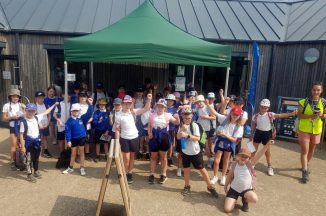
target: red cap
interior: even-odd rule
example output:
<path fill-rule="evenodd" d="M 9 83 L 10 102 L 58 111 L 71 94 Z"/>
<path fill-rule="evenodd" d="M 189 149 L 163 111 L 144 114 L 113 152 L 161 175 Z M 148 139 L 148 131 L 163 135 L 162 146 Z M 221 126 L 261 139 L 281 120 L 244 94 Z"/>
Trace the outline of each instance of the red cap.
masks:
<path fill-rule="evenodd" d="M 234 115 L 239 116 L 242 114 L 242 109 L 241 108 L 236 106 L 237 107 L 232 108 L 231 112 L 230 113 Z"/>

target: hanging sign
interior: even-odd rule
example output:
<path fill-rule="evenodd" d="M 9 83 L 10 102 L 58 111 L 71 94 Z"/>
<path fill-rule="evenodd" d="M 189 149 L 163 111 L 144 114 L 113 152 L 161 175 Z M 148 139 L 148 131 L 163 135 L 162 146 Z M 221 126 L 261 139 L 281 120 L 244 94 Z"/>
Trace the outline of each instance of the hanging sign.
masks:
<path fill-rule="evenodd" d="M 76 81 L 76 74 L 67 74 L 67 81 Z"/>
<path fill-rule="evenodd" d="M 6 80 L 11 80 L 11 71 L 3 71 L 3 79 Z"/>
<path fill-rule="evenodd" d="M 186 78 L 184 77 L 176 77 L 175 84 L 175 91 L 179 91 L 181 92 L 185 91 Z"/>

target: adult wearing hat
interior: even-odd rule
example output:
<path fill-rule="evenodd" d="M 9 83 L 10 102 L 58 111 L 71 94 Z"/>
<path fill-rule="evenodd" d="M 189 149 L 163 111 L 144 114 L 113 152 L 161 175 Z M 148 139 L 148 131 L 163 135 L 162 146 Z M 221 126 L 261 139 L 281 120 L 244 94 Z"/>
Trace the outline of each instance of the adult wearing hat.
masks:
<path fill-rule="evenodd" d="M 11 145 L 10 149 L 11 155 L 11 161 L 10 165 L 12 170 L 17 170 L 16 166 L 15 165 L 15 154 L 17 146 L 17 137 L 19 133 L 19 126 L 20 122 L 19 120 L 23 115 L 25 107 L 25 105 L 20 102 L 21 97 L 20 92 L 18 89 L 11 89 L 8 95 L 8 98 L 9 102 L 4 105 L 2 110 L 3 114 L 3 120 L 9 122 L 10 141 Z"/>

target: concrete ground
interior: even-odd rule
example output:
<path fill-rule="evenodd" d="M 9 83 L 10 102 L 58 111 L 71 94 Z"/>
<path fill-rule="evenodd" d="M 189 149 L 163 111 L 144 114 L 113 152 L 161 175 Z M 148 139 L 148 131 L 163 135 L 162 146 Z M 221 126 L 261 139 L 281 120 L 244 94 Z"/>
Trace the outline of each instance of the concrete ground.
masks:
<path fill-rule="evenodd" d="M 9 170 L 9 142 L 7 129 L 0 129 L 0 215 L 58 215 L 62 216 L 85 215 L 95 215 L 95 211 L 103 173 L 105 162 L 96 163 L 92 162 L 86 162 L 87 177 L 81 177 L 77 168 L 72 175 L 64 175 L 55 168 L 56 159 L 47 159 L 40 157 L 40 169 L 44 177 L 36 183 L 27 182 L 25 172 Z M 310 165 L 312 171 L 310 183 L 302 185 L 299 181 L 301 174 L 299 170 L 299 146 L 295 143 L 277 141 L 272 149 L 273 163 L 276 176 L 270 177 L 266 175 L 266 163 L 264 157 L 256 167 L 258 174 L 257 178 L 259 202 L 255 205 L 250 205 L 250 213 L 245 213 L 240 210 L 238 204 L 232 215 L 311 215 L 325 215 L 324 207 L 326 198 L 326 152 L 319 149 Z M 183 179 L 175 176 L 175 167 L 168 169 L 168 181 L 163 185 L 156 184 L 152 185 L 147 184 L 148 166 L 148 161 L 137 161 L 134 174 L 135 182 L 130 187 L 132 206 L 132 214 L 137 216 L 158 215 L 185 215 L 189 216 L 206 215 L 223 215 L 223 205 L 225 197 L 222 186 L 217 185 L 216 188 L 220 195 L 218 199 L 212 198 L 206 191 L 206 187 L 198 172 L 192 171 L 192 195 L 185 197 L 180 194 L 184 184 Z M 114 167 L 107 189 L 101 215 L 125 215 L 117 175 Z M 50 145 L 50 151 L 57 153 L 56 146 Z"/>

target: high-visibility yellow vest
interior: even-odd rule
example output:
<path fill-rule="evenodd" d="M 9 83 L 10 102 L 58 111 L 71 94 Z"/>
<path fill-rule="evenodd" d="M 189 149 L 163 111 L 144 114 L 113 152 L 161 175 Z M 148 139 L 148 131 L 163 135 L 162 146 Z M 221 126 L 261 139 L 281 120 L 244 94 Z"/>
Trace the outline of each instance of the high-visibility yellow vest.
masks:
<path fill-rule="evenodd" d="M 304 119 L 299 119 L 299 131 L 314 134 L 318 134 L 322 133 L 323 122 L 322 122 L 321 118 L 314 119 L 308 118 Z M 303 114 L 310 115 L 314 114 L 313 108 L 312 107 L 310 103 L 308 103 L 305 109 Z M 318 102 L 317 107 L 319 107 L 321 113 L 324 113 L 324 107 L 322 101 L 322 100 L 321 98 Z M 299 105 L 304 108 L 304 104 L 306 99 L 303 99 L 299 101 Z"/>

